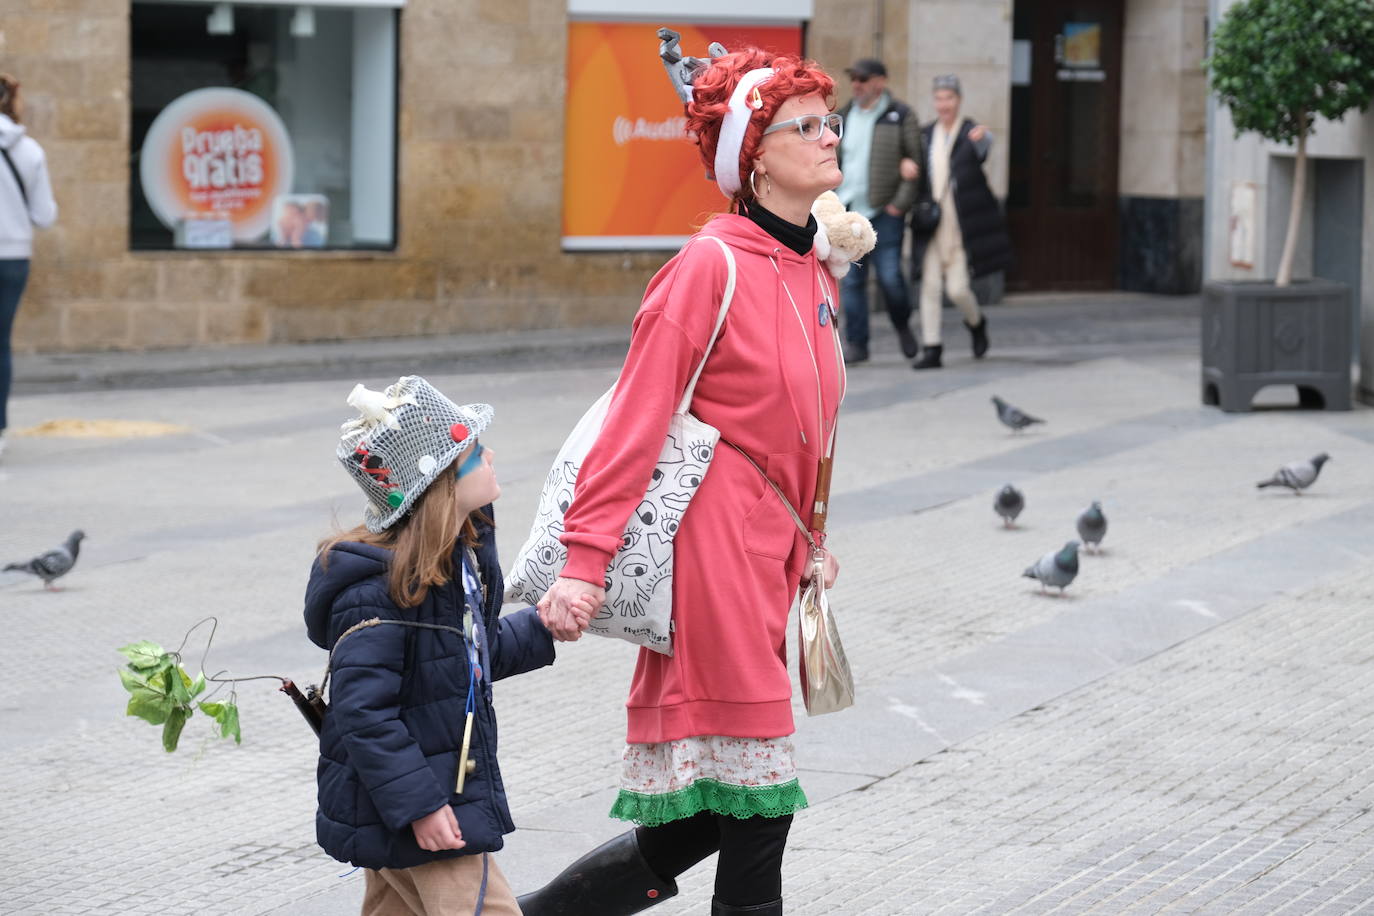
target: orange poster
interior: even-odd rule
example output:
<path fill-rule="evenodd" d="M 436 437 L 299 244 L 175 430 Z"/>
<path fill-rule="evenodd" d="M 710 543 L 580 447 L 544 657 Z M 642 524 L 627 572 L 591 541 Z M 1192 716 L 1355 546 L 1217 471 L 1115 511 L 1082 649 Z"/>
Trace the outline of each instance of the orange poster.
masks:
<path fill-rule="evenodd" d="M 752 45 L 778 53 L 801 53 L 801 26 L 718 26 L 697 24 L 572 22 L 569 26 L 563 209 L 563 244 L 570 249 L 675 248 L 713 213 L 722 212 L 729 203 L 707 175 L 697 147 L 685 137 L 685 111 L 658 56 L 657 28 L 667 26 L 680 34 L 682 55 L 706 58 L 708 44 L 717 40 L 729 50 Z"/>

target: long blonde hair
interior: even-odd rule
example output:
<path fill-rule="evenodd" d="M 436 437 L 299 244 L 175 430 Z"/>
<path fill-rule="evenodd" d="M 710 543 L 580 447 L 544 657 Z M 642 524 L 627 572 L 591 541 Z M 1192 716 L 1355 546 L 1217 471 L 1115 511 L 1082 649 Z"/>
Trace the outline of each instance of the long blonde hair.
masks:
<path fill-rule="evenodd" d="M 411 512 L 380 533 L 374 533 L 361 525 L 349 531 L 339 531 L 320 542 L 318 549 L 322 568 L 327 566 L 329 551 L 341 542 L 352 541 L 391 550 L 388 593 L 399 608 L 417 607 L 424 601 L 430 587 L 442 585 L 454 577 L 453 552 L 460 538 L 466 545 L 477 546 L 476 519 L 490 523 L 482 513 L 475 511 L 459 524 L 454 499 L 455 475 L 443 472 L 415 502 Z"/>

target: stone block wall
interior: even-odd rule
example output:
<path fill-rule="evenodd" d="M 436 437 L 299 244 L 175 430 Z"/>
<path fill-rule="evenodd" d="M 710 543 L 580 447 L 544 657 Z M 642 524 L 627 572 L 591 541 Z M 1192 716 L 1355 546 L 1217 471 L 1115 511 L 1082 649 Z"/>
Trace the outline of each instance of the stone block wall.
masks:
<path fill-rule="evenodd" d="M 563 253 L 560 249 L 563 113 L 566 18 L 565 0 L 411 0 L 401 15 L 397 246 L 395 252 L 133 252 L 129 250 L 129 0 L 8 0 L 0 26 L 0 68 L 20 77 L 27 108 L 25 125 L 46 150 L 60 209 L 58 224 L 37 238 L 32 278 L 16 323 L 14 345 L 19 351 L 130 349 L 412 335 L 616 323 L 632 317 L 649 276 L 668 258 L 665 253 Z"/>
<path fill-rule="evenodd" d="M 32 278 L 17 320 L 14 343 L 18 351 L 132 349 L 398 336 L 621 323 L 632 317 L 648 279 L 667 258 L 667 253 L 565 253 L 560 250 L 565 76 L 566 0 L 409 0 L 400 17 L 397 244 L 395 252 L 130 252 L 129 0 L 6 0 L 0 27 L 0 69 L 15 73 L 24 84 L 28 128 L 46 149 L 60 209 L 58 224 L 37 239 Z M 1006 135 L 1004 48 L 988 59 L 949 61 L 930 48 L 912 48 L 911 34 L 927 15 L 945 14 L 996 23 L 1009 34 L 1009 0 L 910 4 L 900 0 L 822 0 L 807 30 L 807 51 L 838 78 L 837 104 L 850 95 L 842 69 L 859 56 L 878 56 L 887 62 L 893 91 L 930 119 L 929 78 L 936 70 L 963 69 L 967 85 L 980 85 L 972 70 L 984 65 L 989 75 L 988 101 L 970 112 Z M 1005 165 L 996 165 L 994 182 L 1004 186 Z"/>

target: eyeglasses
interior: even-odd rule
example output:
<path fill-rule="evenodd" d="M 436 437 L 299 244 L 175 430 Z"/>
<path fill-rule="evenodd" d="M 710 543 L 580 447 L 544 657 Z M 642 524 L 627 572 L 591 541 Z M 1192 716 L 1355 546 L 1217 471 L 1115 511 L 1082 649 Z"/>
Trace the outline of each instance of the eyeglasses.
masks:
<path fill-rule="evenodd" d="M 851 82 L 863 84 L 867 82 L 874 77 L 870 76 L 863 76 L 855 75 L 851 77 Z"/>
<path fill-rule="evenodd" d="M 843 117 L 835 112 L 823 116 L 814 114 L 809 114 L 779 122 L 768 127 L 763 132 L 763 136 L 768 134 L 795 126 L 803 139 L 807 141 L 818 141 L 823 135 L 824 129 L 829 128 L 839 139 L 843 134 Z"/>
<path fill-rule="evenodd" d="M 479 441 L 474 443 L 471 454 L 458 465 L 455 472 L 455 478 L 460 479 L 469 473 L 477 469 L 482 464 L 482 455 L 485 450 Z"/>

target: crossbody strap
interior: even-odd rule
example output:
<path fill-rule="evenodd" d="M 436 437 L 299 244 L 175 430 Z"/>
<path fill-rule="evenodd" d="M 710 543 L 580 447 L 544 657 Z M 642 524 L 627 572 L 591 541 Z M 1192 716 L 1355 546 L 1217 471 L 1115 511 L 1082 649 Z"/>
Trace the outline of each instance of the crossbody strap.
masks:
<path fill-rule="evenodd" d="M 462 629 L 456 627 L 393 619 L 378 618 L 374 617 L 362 621 L 345 630 L 338 638 L 331 649 L 324 673 L 318 691 L 321 696 L 325 694 L 332 667 L 332 661 L 340 643 L 347 637 L 363 629 L 386 624 L 390 624 L 408 627 L 449 631 L 454 633 L 466 642 L 466 635 Z"/>
<path fill-rule="evenodd" d="M 696 385 L 704 369 L 707 360 L 724 323 L 732 300 L 736 282 L 736 263 L 728 245 L 722 240 L 713 236 L 705 236 L 720 245 L 727 264 L 727 279 L 715 325 L 700 362 L 687 386 L 682 399 L 677 409 L 677 413 L 685 413 L 690 405 Z"/>
<path fill-rule="evenodd" d="M 811 532 L 803 522 L 799 514 L 779 487 L 763 470 L 751 456 L 741 448 L 728 440 L 721 440 L 741 454 L 750 465 L 754 467 L 765 481 L 775 492 L 794 521 L 798 529 L 803 535 L 813 550 L 818 549 L 818 545 Z"/>
<path fill-rule="evenodd" d="M 812 517 L 814 530 L 824 539 L 828 510 L 829 495 L 838 421 L 832 427 L 825 452 L 819 463 Z M 737 445 L 722 437 L 721 441 L 733 448 L 741 454 L 775 492 L 814 552 L 822 547 L 779 486 L 770 478 L 750 455 Z M 842 400 L 847 380 L 838 335 L 832 328 L 832 337 L 839 376 L 840 396 Z M 829 306 L 829 288 L 821 276 L 820 281 Z"/>
<path fill-rule="evenodd" d="M 27 211 L 30 205 L 27 189 L 7 148 L 0 147 L 0 153 L 5 160 L 12 175 L 18 187 Z"/>

